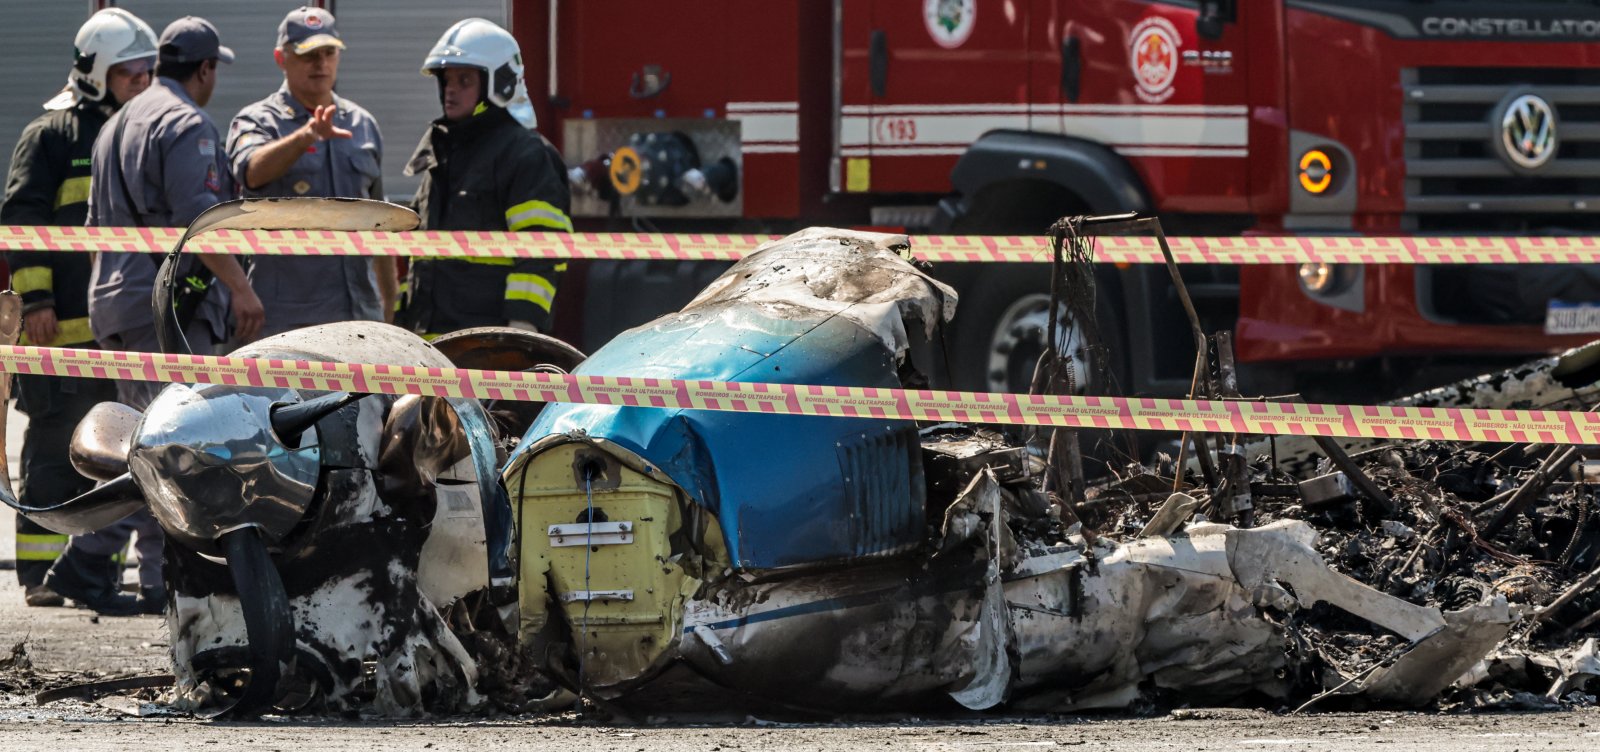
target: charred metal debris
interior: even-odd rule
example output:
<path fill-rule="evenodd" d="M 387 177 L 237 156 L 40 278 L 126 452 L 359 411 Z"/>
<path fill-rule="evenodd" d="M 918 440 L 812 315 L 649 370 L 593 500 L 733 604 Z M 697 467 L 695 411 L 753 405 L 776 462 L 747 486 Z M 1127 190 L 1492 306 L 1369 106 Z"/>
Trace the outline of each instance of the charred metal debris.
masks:
<path fill-rule="evenodd" d="M 403 715 L 568 708 L 574 696 L 619 717 L 718 712 L 825 715 L 1001 709 L 1029 712 L 1235 702 L 1298 710 L 1342 706 L 1544 707 L 1595 702 L 1585 684 L 1600 672 L 1600 464 L 1579 447 L 1360 441 L 1191 433 L 1147 463 L 1128 435 L 1057 428 L 1008 433 L 974 425 L 568 403 L 534 409 L 469 401 L 330 394 L 265 394 L 173 384 L 144 417 L 101 415 L 114 440 L 82 455 L 111 482 L 84 497 L 49 509 L 22 507 L 1 483 L 0 501 L 65 529 L 124 514 L 169 485 L 154 507 L 174 540 L 173 656 L 177 706 L 199 713 L 349 712 Z M 741 260 L 682 310 L 625 332 L 590 357 L 514 331 L 468 330 L 430 344 L 375 323 L 280 334 L 245 351 L 376 363 L 401 352 L 425 365 L 570 370 L 573 374 L 895 388 L 925 384 L 923 356 L 956 311 L 956 294 L 906 259 L 906 237 L 816 228 L 772 242 Z M 1031 382 L 1035 393 L 1116 393 L 1096 328 L 1093 235 L 1144 231 L 1159 239 L 1196 348 L 1191 397 L 1241 400 L 1228 334 L 1205 334 L 1155 219 L 1125 215 L 1069 218 L 1055 225 L 1048 343 Z M 179 457 L 218 443 L 195 406 L 251 406 L 256 434 L 315 436 L 271 456 L 318 451 L 273 517 L 245 519 L 248 536 L 195 534 L 201 511 L 255 514 L 260 483 L 224 497 L 203 488 L 185 466 L 149 461 L 151 445 Z M 1404 399 L 1414 405 L 1588 409 L 1600 402 L 1600 344 Z M 18 303 L 0 295 L 0 336 L 15 337 Z M 216 472 L 248 471 L 236 451 L 207 455 Z"/>
<path fill-rule="evenodd" d="M 1596 637 L 1600 629 L 1600 456 L 1593 448 L 1568 446 L 1190 434 L 1181 443 L 1177 462 L 1162 454 L 1150 463 L 1107 464 L 1106 476 L 1086 490 L 1074 514 L 1095 537 L 1126 543 L 1155 536 L 1179 536 L 1220 522 L 1251 530 L 1307 525 L 1306 540 L 1331 570 L 1408 607 L 1435 611 L 1455 633 L 1455 660 L 1439 662 L 1359 701 L 1469 708 L 1528 708 L 1594 704 L 1587 682 L 1600 674 Z M 1423 642 L 1336 601 L 1310 602 L 1289 585 L 1282 612 L 1258 599 L 1255 606 L 1283 629 L 1288 672 L 1301 708 L 1345 700 L 1424 651 Z M 1395 400 L 1394 404 L 1438 407 L 1591 410 L 1600 404 L 1600 342 L 1559 355 Z M 1194 329 L 1197 352 L 1191 398 L 1241 399 L 1228 332 L 1204 336 L 1169 252 L 1168 267 Z M 1098 220 L 1075 219 L 1057 225 L 1070 234 Z M 1165 241 L 1153 220 L 1133 220 L 1153 231 L 1165 251 Z M 1093 315 L 1094 308 L 1074 308 L 1073 315 Z M 1256 399 L 1298 400 L 1291 395 Z"/>

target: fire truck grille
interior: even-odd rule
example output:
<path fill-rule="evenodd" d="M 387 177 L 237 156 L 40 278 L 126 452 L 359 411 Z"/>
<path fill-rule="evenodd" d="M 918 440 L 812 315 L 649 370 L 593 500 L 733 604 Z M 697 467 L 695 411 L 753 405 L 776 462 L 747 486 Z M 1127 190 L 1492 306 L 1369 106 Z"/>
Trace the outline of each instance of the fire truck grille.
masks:
<path fill-rule="evenodd" d="M 1422 216 L 1442 214 L 1514 217 L 1600 215 L 1600 69 L 1486 68 L 1415 68 L 1401 71 L 1405 129 L 1406 211 Z M 1518 170 L 1497 146 L 1502 136 L 1499 112 L 1509 97 L 1530 93 L 1546 100 L 1556 113 L 1556 155 L 1536 170 Z"/>

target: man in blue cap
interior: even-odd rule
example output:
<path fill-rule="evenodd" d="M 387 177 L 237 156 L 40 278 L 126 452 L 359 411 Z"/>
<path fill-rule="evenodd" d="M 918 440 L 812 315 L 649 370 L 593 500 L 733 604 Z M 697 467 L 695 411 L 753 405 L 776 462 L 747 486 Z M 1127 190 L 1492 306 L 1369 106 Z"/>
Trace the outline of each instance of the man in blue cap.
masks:
<path fill-rule="evenodd" d="M 96 141 L 88 225 L 97 226 L 184 227 L 212 205 L 235 198 L 236 190 L 226 165 L 218 129 L 202 107 L 209 102 L 217 82 L 219 64 L 233 61 L 233 50 L 222 46 L 214 25 L 202 18 L 184 17 L 167 26 L 160 39 L 155 84 L 111 120 Z M 101 253 L 96 260 L 89 315 L 95 337 L 105 349 L 150 352 L 159 351 L 150 299 L 161 257 L 149 254 Z M 180 293 L 178 301 L 184 332 L 194 352 L 211 354 L 226 337 L 227 314 L 231 311 L 237 335 L 245 341 L 254 338 L 264 319 L 261 304 L 238 261 L 231 256 L 199 254 L 197 263 L 180 274 L 194 288 Z M 156 382 L 119 382 L 119 397 L 126 403 L 142 410 L 162 385 Z"/>
<path fill-rule="evenodd" d="M 284 73 L 284 84 L 273 94 L 242 109 L 230 125 L 226 152 L 233 176 L 246 196 L 282 197 L 305 196 L 384 199 L 381 175 L 382 138 L 376 120 L 363 107 L 334 93 L 338 70 L 344 46 L 331 13 L 320 8 L 302 7 L 288 13 L 279 27 L 274 58 Z M 382 320 L 392 311 L 398 283 L 393 258 L 260 256 L 254 259 L 248 275 L 266 310 L 262 337 L 301 327 L 351 320 Z"/>
<path fill-rule="evenodd" d="M 93 148 L 88 224 L 94 226 L 183 227 L 213 205 L 233 198 L 235 191 L 224 162 L 217 128 L 202 108 L 210 99 L 217 81 L 218 65 L 234 60 L 233 51 L 221 45 L 216 28 L 203 18 L 184 17 L 167 26 L 159 39 L 155 83 L 106 122 Z M 45 581 L 57 593 L 107 614 L 159 613 L 166 600 L 161 577 L 163 533 L 146 509 L 91 535 L 74 537 Z M 105 350 L 159 352 L 151 300 L 161 254 L 103 252 L 96 255 L 90 293 L 89 316 L 94 337 Z M 193 352 L 211 354 L 224 339 L 229 310 L 241 337 L 249 340 L 262 325 L 262 308 L 236 258 L 202 253 L 181 275 L 191 289 L 179 295 L 178 316 Z M 135 531 L 138 535 L 141 591 L 137 602 L 118 593 L 119 583 L 104 576 Z M 160 382 L 118 381 L 118 399 L 142 411 L 162 386 Z"/>

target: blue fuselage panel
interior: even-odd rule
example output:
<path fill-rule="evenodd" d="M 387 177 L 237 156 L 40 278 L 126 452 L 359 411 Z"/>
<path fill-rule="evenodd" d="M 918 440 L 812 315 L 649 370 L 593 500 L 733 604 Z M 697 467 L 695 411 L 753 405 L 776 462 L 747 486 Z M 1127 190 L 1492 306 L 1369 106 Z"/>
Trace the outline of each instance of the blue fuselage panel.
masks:
<path fill-rule="evenodd" d="M 914 423 L 907 421 L 551 403 L 529 430 L 522 447 L 548 435 L 579 431 L 623 446 L 661 469 L 693 499 L 717 516 L 737 567 L 761 569 L 846 560 L 916 545 L 924 534 L 924 495 Z M 898 388 L 894 358 L 881 341 L 860 326 L 840 317 L 777 315 L 790 312 L 746 305 L 692 309 L 624 333 L 582 363 L 575 373 L 585 375 Z"/>

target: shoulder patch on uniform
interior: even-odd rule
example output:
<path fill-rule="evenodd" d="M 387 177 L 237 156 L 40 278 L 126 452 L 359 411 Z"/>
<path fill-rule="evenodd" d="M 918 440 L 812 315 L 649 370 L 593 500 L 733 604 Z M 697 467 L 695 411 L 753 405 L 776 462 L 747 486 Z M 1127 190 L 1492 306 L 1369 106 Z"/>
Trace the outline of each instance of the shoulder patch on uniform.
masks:
<path fill-rule="evenodd" d="M 215 163 L 208 164 L 205 182 L 205 187 L 212 192 L 219 192 L 221 189 L 221 184 L 219 172 Z"/>
<path fill-rule="evenodd" d="M 198 152 L 203 156 L 215 157 L 215 140 L 207 138 L 202 138 L 198 139 Z"/>

